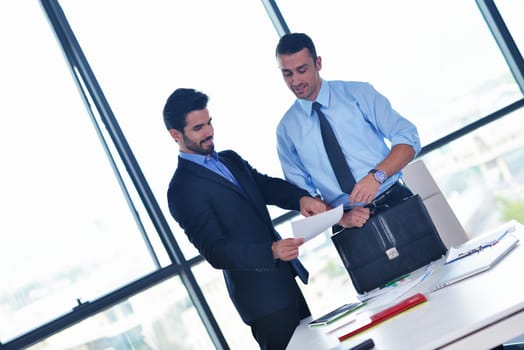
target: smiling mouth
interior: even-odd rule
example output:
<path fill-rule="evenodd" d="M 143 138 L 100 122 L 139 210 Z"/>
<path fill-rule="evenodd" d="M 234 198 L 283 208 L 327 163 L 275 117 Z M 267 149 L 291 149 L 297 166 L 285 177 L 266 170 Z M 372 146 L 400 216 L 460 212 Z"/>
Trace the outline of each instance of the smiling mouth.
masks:
<path fill-rule="evenodd" d="M 202 143 L 200 143 L 201 145 L 208 144 L 212 144 L 213 140 L 213 137 L 209 137 L 207 138 L 200 142 Z"/>
<path fill-rule="evenodd" d="M 300 95 L 301 94 L 305 93 L 306 89 L 306 86 L 302 85 L 300 85 L 298 86 L 293 88 L 293 89 L 295 93 Z"/>

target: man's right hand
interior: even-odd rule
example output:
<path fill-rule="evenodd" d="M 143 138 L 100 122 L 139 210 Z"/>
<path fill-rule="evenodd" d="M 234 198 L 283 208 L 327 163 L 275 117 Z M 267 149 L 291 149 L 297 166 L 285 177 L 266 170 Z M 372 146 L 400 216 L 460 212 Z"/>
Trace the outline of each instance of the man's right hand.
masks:
<path fill-rule="evenodd" d="M 354 207 L 354 208 L 344 213 L 341 219 L 337 224 L 345 228 L 349 228 L 356 227 L 360 228 L 366 223 L 370 216 L 370 209 L 362 207 Z"/>
<path fill-rule="evenodd" d="M 302 215 L 306 217 L 318 214 L 326 211 L 330 208 L 323 201 L 318 198 L 311 197 L 305 196 L 300 199 L 300 211 Z"/>
<path fill-rule="evenodd" d="M 298 257 L 299 253 L 299 248 L 304 242 L 304 238 L 287 238 L 272 243 L 272 250 L 274 259 L 279 259 L 285 261 L 290 261 Z"/>

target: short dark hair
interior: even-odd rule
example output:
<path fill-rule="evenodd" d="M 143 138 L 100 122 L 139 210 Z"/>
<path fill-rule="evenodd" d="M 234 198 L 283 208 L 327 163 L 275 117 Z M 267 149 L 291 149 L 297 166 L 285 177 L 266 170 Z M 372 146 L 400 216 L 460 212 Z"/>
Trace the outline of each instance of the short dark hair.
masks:
<path fill-rule="evenodd" d="M 183 132 L 184 128 L 186 125 L 186 115 L 192 111 L 205 109 L 207 107 L 208 99 L 207 95 L 194 89 L 182 88 L 178 88 L 168 98 L 163 110 L 163 117 L 165 125 L 168 130 L 173 128 L 179 131 Z"/>
<path fill-rule="evenodd" d="M 283 54 L 293 54 L 300 51 L 305 48 L 308 49 L 313 60 L 316 61 L 317 57 L 316 49 L 312 40 L 309 36 L 303 33 L 290 33 L 282 36 L 279 41 L 276 48 L 276 56 Z"/>

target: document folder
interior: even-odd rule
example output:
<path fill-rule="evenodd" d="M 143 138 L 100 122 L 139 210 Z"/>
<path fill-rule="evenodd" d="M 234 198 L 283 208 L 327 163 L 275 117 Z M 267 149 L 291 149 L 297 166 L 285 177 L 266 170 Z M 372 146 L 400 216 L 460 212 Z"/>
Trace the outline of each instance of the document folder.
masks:
<path fill-rule="evenodd" d="M 346 333 L 338 337 L 339 341 L 342 341 L 349 338 L 354 335 L 378 324 L 417 305 L 427 301 L 427 299 L 422 293 L 418 293 L 394 305 L 372 315 L 367 319 L 364 320 L 364 322 L 357 322 L 353 329 Z"/>
<path fill-rule="evenodd" d="M 512 235 L 509 235 L 502 239 L 495 244 L 487 248 L 485 248 L 473 254 L 469 254 L 466 258 L 460 259 L 444 265 L 440 276 L 436 281 L 431 290 L 438 290 L 473 276 L 490 269 L 506 256 L 511 250 L 517 246 L 519 239 Z"/>
<path fill-rule="evenodd" d="M 366 304 L 362 302 L 355 302 L 351 303 L 345 304 L 337 308 L 318 318 L 308 323 L 309 327 L 313 326 L 326 325 L 331 323 L 352 312 L 356 310 Z"/>

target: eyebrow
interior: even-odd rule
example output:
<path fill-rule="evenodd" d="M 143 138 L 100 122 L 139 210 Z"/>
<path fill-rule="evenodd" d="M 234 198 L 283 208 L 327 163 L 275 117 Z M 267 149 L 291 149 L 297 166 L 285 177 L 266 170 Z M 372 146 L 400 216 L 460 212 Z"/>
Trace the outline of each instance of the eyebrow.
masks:
<path fill-rule="evenodd" d="M 296 70 L 300 70 L 308 67 L 310 65 L 306 63 L 307 64 L 304 64 L 296 68 Z"/>
<path fill-rule="evenodd" d="M 212 120 L 211 116 L 207 122 L 206 122 L 195 125 L 190 129 L 195 130 L 201 129 L 203 126 L 207 125 L 210 125 Z"/>
<path fill-rule="evenodd" d="M 286 72 L 299 71 L 304 69 L 308 67 L 310 65 L 307 63 L 304 64 L 299 66 L 294 69 L 290 68 L 282 68 L 281 70 L 282 72 Z"/>

